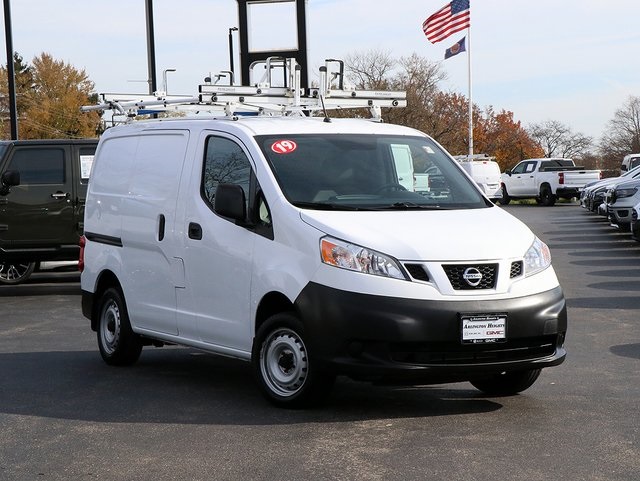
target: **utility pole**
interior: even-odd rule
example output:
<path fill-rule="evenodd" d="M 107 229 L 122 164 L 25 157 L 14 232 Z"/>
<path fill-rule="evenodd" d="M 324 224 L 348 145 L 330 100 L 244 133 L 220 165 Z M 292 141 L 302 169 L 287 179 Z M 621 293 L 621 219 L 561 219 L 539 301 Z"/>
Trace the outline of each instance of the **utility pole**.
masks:
<path fill-rule="evenodd" d="M 5 31 L 6 42 L 7 62 L 8 86 L 11 132 L 11 140 L 18 140 L 18 135 L 17 105 L 16 100 L 15 75 L 12 35 L 10 8 L 10 0 L 4 0 L 4 9 Z"/>

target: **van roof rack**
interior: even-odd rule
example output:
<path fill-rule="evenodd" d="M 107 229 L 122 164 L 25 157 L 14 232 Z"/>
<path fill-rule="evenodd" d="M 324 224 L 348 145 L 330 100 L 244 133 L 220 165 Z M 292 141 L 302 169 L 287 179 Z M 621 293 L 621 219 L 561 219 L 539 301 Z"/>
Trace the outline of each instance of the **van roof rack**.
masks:
<path fill-rule="evenodd" d="M 495 156 L 490 156 L 485 153 L 483 154 L 458 155 L 453 156 L 454 159 L 459 162 L 485 161 L 495 161 Z"/>
<path fill-rule="evenodd" d="M 406 106 L 406 91 L 358 90 L 345 84 L 344 77 L 344 64 L 341 60 L 327 59 L 324 66 L 320 68 L 320 76 L 319 87 L 305 89 L 300 86 L 301 68 L 294 58 L 271 57 L 255 64 L 265 63 L 265 73 L 262 79 L 253 86 L 233 86 L 233 73 L 228 71 L 205 78 L 205 83 L 199 86 L 197 95 L 190 96 L 168 95 L 164 92 L 156 92 L 152 95 L 101 93 L 100 104 L 80 107 L 82 111 L 112 111 L 114 115 L 121 115 L 130 120 L 139 115 L 173 111 L 209 112 L 218 115 L 222 114 L 228 117 L 235 117 L 239 115 L 262 115 L 275 116 L 308 115 L 320 111 L 332 110 L 354 108 L 368 108 L 373 119 L 381 121 L 381 108 Z M 284 86 L 273 86 L 272 71 L 276 67 L 284 70 Z M 229 77 L 229 85 L 223 85 L 219 83 L 225 77 Z M 329 70 L 334 63 L 339 65 L 338 71 Z"/>

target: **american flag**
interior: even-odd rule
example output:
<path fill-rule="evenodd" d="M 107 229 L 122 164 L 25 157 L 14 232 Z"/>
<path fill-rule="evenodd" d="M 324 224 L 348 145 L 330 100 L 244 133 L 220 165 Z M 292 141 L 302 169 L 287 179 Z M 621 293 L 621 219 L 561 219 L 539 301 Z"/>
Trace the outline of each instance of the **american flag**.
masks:
<path fill-rule="evenodd" d="M 428 39 L 432 43 L 436 43 L 447 38 L 454 33 L 458 32 L 470 26 L 470 0 L 454 0 L 429 17 L 423 24 L 423 30 Z"/>

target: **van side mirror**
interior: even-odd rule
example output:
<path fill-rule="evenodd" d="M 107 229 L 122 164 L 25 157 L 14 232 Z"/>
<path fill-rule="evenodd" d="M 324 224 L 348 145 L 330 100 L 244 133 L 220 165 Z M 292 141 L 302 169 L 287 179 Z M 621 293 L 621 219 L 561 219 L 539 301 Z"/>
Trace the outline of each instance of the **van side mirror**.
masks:
<path fill-rule="evenodd" d="M 0 181 L 0 195 L 4 196 L 10 193 L 10 187 L 20 185 L 20 173 L 17 171 L 7 171 L 2 174 Z"/>
<path fill-rule="evenodd" d="M 246 201 L 244 191 L 240 185 L 234 184 L 222 183 L 217 186 L 215 195 L 214 206 L 214 212 L 224 217 L 230 218 L 236 221 L 245 221 L 246 217 Z"/>
<path fill-rule="evenodd" d="M 510 176 L 511 176 L 512 173 L 510 169 L 506 169 L 504 173 Z"/>

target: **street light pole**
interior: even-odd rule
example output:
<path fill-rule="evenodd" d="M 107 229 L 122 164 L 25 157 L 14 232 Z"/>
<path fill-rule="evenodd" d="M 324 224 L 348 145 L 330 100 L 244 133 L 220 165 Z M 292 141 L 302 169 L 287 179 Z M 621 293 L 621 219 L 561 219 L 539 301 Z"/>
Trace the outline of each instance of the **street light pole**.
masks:
<path fill-rule="evenodd" d="M 8 90 L 9 98 L 10 121 L 11 129 L 11 140 L 18 140 L 18 128 L 16 95 L 15 78 L 15 71 L 13 50 L 11 21 L 10 8 L 10 0 L 4 0 L 4 10 L 5 30 L 7 61 Z"/>
<path fill-rule="evenodd" d="M 230 64 L 230 70 L 233 76 L 232 75 L 231 83 L 233 83 L 233 78 L 235 77 L 234 66 L 234 62 L 233 41 L 233 37 L 232 32 L 234 31 L 238 31 L 238 27 L 232 27 L 228 29 L 229 56 Z"/>

